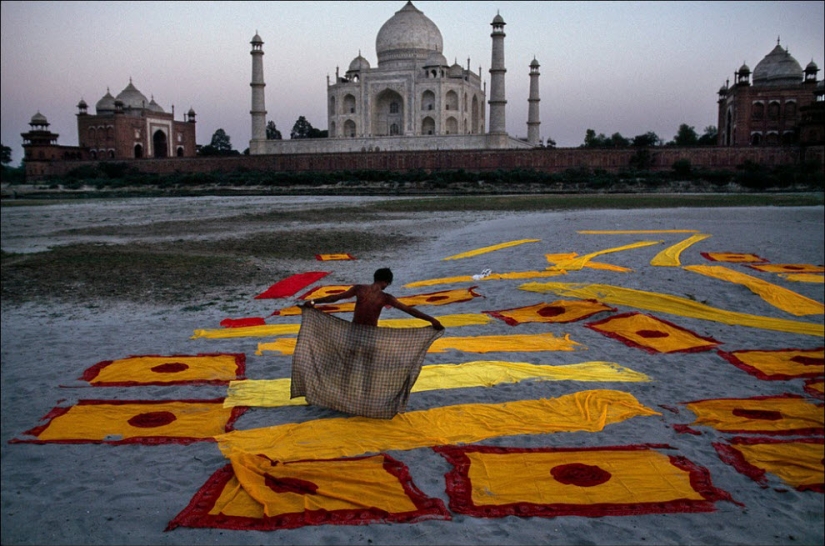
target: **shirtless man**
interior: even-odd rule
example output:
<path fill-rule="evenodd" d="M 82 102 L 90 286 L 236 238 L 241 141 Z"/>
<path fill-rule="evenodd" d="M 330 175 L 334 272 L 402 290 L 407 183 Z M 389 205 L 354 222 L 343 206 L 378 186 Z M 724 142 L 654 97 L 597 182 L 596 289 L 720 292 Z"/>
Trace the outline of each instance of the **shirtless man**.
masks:
<path fill-rule="evenodd" d="M 393 281 L 393 275 L 390 269 L 382 268 L 375 271 L 373 285 L 354 285 L 346 291 L 340 294 L 330 295 L 301 304 L 302 307 L 313 307 L 318 304 L 331 303 L 344 299 L 355 297 L 356 301 L 352 323 L 373 326 L 377 326 L 382 309 L 386 306 L 392 306 L 414 317 L 430 322 L 435 330 L 444 330 L 443 326 L 437 319 L 399 301 L 393 296 L 382 291 Z"/>

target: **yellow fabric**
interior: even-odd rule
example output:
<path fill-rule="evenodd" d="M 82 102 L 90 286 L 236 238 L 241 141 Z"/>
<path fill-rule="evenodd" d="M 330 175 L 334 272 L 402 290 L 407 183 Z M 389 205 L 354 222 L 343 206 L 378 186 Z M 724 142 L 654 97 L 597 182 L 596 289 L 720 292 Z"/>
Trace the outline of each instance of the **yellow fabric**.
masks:
<path fill-rule="evenodd" d="M 335 253 L 331 254 L 321 254 L 317 255 L 317 258 L 322 261 L 348 260 L 352 260 L 354 258 L 350 254 L 346 253 Z"/>
<path fill-rule="evenodd" d="M 581 230 L 576 232 L 580 234 L 656 234 L 679 233 L 698 233 L 698 230 L 682 229 L 673 229 L 671 230 Z"/>
<path fill-rule="evenodd" d="M 191 339 L 204 338 L 216 339 L 244 337 L 267 337 L 292 334 L 298 334 L 301 324 L 273 324 L 267 325 L 234 328 L 206 329 L 195 330 Z M 456 327 L 487 324 L 492 320 L 489 316 L 482 314 L 469 314 L 444 315 L 436 318 L 446 327 L 452 328 Z M 429 322 L 415 318 L 407 319 L 383 319 L 378 322 L 378 327 L 403 328 L 431 326 Z"/>
<path fill-rule="evenodd" d="M 599 312 L 612 311 L 612 308 L 598 302 L 583 300 L 558 300 L 551 303 L 540 303 L 535 305 L 505 310 L 489 312 L 519 323 L 561 323 L 572 322 Z M 548 309 L 555 313 L 547 313 Z"/>
<path fill-rule="evenodd" d="M 600 270 L 606 270 L 620 272 L 632 272 L 632 269 L 621 266 L 598 262 L 593 262 L 592 260 L 581 265 L 583 267 Z M 570 253 L 550 254 L 545 255 L 548 263 L 555 264 L 561 262 L 570 262 L 579 255 L 575 252 L 568 252 Z M 557 274 L 566 274 L 566 270 L 552 270 L 549 272 L 553 272 Z"/>
<path fill-rule="evenodd" d="M 107 366 L 103 367 L 95 378 L 89 383 L 93 384 L 119 382 L 136 382 L 140 383 L 207 380 L 228 381 L 237 379 L 237 370 L 236 355 L 232 354 L 222 355 L 176 356 L 138 356 L 115 360 Z M 185 364 L 186 369 L 170 373 L 160 371 L 164 365 L 176 365 Z"/>
<path fill-rule="evenodd" d="M 491 361 L 471 361 L 459 364 L 441 364 L 424 366 L 410 392 L 419 392 L 444 389 L 482 387 L 489 387 L 499 384 L 534 380 L 539 381 L 560 381 L 565 380 L 580 381 L 647 382 L 651 379 L 643 374 L 610 362 L 597 361 L 566 365 L 538 365 L 521 362 Z M 290 379 L 284 379 L 234 381 L 230 383 L 224 406 L 275 407 L 290 405 L 306 405 L 304 397 L 290 398 Z"/>
<path fill-rule="evenodd" d="M 629 244 L 603 250 L 557 262 L 547 268 L 549 270 L 561 270 L 570 271 L 582 269 L 591 259 L 604 254 L 611 253 L 643 247 L 654 245 L 663 243 L 661 241 L 641 241 Z"/>
<path fill-rule="evenodd" d="M 383 468 L 384 457 L 379 455 L 361 459 L 328 461 L 305 461 L 274 464 L 264 457 L 242 453 L 229 457 L 236 479 L 229 481 L 209 514 L 248 517 L 270 517 L 313 510 L 351 510 L 377 508 L 392 513 L 416 511 L 417 507 L 408 496 L 399 480 Z M 299 487 L 289 491 L 289 482 L 310 487 L 317 486 L 314 493 L 302 493 Z M 266 482 L 278 484 L 280 480 L 288 486 L 280 491 L 273 490 Z"/>
<path fill-rule="evenodd" d="M 696 243 L 711 237 L 709 234 L 696 234 L 676 244 L 669 247 L 658 254 L 650 261 L 650 265 L 654 266 L 669 267 L 680 266 L 680 254 L 686 249 Z"/>
<path fill-rule="evenodd" d="M 748 253 L 722 252 L 708 252 L 706 254 L 708 258 L 718 262 L 739 263 L 761 263 L 767 261 L 756 255 Z"/>
<path fill-rule="evenodd" d="M 522 272 L 495 273 L 479 278 L 475 278 L 471 275 L 438 278 L 412 282 L 404 285 L 405 288 L 420 287 L 461 282 L 472 282 L 494 280 L 515 280 L 533 278 L 543 278 L 557 276 L 567 274 L 563 271 L 526 271 Z"/>
<path fill-rule="evenodd" d="M 654 350 L 663 353 L 668 353 L 681 351 L 704 350 L 716 347 L 719 343 L 703 339 L 687 330 L 677 328 L 658 319 L 643 314 L 636 313 L 607 319 L 596 324 L 591 324 L 590 327 L 595 330 L 623 338 L 636 345 Z"/>
<path fill-rule="evenodd" d="M 481 506 L 491 506 L 518 503 L 581 505 L 604 504 L 662 503 L 682 499 L 704 501 L 704 497 L 691 486 L 690 473 L 673 465 L 667 456 L 652 450 L 620 451 L 616 450 L 501 453 L 466 452 L 470 462 L 468 471 L 473 504 Z M 610 473 L 610 479 L 600 485 L 580 486 L 562 483 L 551 474 L 552 469 L 571 464 L 594 466 Z"/>
<path fill-rule="evenodd" d="M 775 397 L 760 399 L 719 399 L 699 401 L 686 404 L 686 407 L 697 416 L 692 425 L 706 425 L 721 431 L 738 432 L 779 432 L 813 428 L 822 428 L 824 423 L 822 408 L 798 398 L 787 398 Z M 781 417 L 777 419 L 750 417 L 755 412 L 767 412 Z"/>
<path fill-rule="evenodd" d="M 223 407 L 221 402 L 173 402 L 160 403 L 84 404 L 73 406 L 64 414 L 54 418 L 47 427 L 38 435 L 38 439 L 45 441 L 68 440 L 84 440 L 93 441 L 116 440 L 150 436 L 206 439 L 225 432 L 225 427 L 231 416 L 232 409 Z M 167 412 L 175 417 L 169 424 L 155 427 L 134 426 L 128 422 L 138 416 Z"/>
<path fill-rule="evenodd" d="M 779 274 L 780 277 L 788 281 L 796 282 L 815 283 L 821 284 L 825 283 L 825 275 L 814 274 L 800 273 L 789 273 L 787 274 Z"/>
<path fill-rule="evenodd" d="M 454 260 L 472 257 L 502 249 L 520 245 L 527 243 L 540 242 L 540 239 L 524 239 L 520 240 L 516 240 L 498 244 L 469 251 L 457 254 L 442 259 L 444 260 Z"/>
<path fill-rule="evenodd" d="M 470 289 L 456 289 L 426 294 L 421 294 L 402 297 L 397 297 L 398 301 L 410 306 L 425 305 L 443 305 L 465 301 L 479 296 Z M 328 313 L 350 312 L 354 311 L 355 306 L 355 302 L 345 302 L 347 303 L 319 304 L 316 308 Z M 278 314 L 284 316 L 301 315 L 301 309 L 298 305 L 279 310 Z"/>
<path fill-rule="evenodd" d="M 804 264 L 753 264 L 748 267 L 766 272 L 777 273 L 795 273 L 799 274 L 806 273 L 821 273 L 825 272 L 825 267 L 820 265 Z"/>
<path fill-rule="evenodd" d="M 771 305 L 796 316 L 801 316 L 825 313 L 825 305 L 783 287 L 778 286 L 758 278 L 721 266 L 691 265 L 683 269 L 707 276 L 743 285 Z"/>
<path fill-rule="evenodd" d="M 235 431 L 217 436 L 218 446 L 227 458 L 238 452 L 259 453 L 278 461 L 348 457 L 391 450 L 407 450 L 438 445 L 478 442 L 485 439 L 515 435 L 581 431 L 597 432 L 608 425 L 639 416 L 661 415 L 643 405 L 629 393 L 612 390 L 591 390 L 573 393 L 552 399 L 522 400 L 497 404 L 464 404 L 398 414 L 391 421 L 359 417 L 342 417 L 281 425 L 244 431 Z"/>
<path fill-rule="evenodd" d="M 817 380 L 806 383 L 806 388 L 825 395 L 825 381 L 821 380 Z"/>
<path fill-rule="evenodd" d="M 808 323 L 742 313 L 715 308 L 689 299 L 665 294 L 644 291 L 602 284 L 568 283 L 527 283 L 519 286 L 520 289 L 542 293 L 553 293 L 563 297 L 574 297 L 584 299 L 595 299 L 611 305 L 625 305 L 631 307 L 718 322 L 731 325 L 735 325 L 822 337 L 825 336 L 825 328 L 822 324 Z"/>
<path fill-rule="evenodd" d="M 825 355 L 825 350 L 820 349 L 808 350 L 754 351 L 745 350 L 731 352 L 732 356 L 747 365 L 757 369 L 767 375 L 779 375 L 798 376 L 815 373 L 825 374 L 825 365 L 822 364 L 822 360 Z M 794 362 L 794 358 L 800 361 L 800 357 L 807 359 L 819 359 L 820 363 L 816 365 L 806 364 L 802 362 Z"/>
<path fill-rule="evenodd" d="M 809 485 L 821 485 L 825 479 L 825 472 L 823 472 L 823 458 L 825 458 L 825 446 L 821 443 L 784 442 L 776 443 L 737 444 L 732 446 L 741 453 L 747 462 L 761 469 L 776 475 L 786 483 L 794 487 Z"/>
<path fill-rule="evenodd" d="M 341 294 L 353 286 L 351 285 L 326 285 L 324 286 L 320 286 L 313 289 L 300 298 L 304 300 L 310 300 L 332 295 Z"/>

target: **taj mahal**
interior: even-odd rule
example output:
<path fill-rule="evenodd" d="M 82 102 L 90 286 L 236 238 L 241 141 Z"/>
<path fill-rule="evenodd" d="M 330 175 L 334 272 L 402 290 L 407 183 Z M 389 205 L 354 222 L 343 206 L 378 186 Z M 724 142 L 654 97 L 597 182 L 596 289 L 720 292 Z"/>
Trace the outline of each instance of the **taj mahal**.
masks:
<path fill-rule="evenodd" d="M 534 58 L 529 66 L 530 89 L 526 141 L 510 137 L 505 130 L 506 112 L 504 38 L 505 19 L 498 13 L 492 20 L 492 48 L 489 99 L 480 72 L 473 72 L 470 67 L 448 62 L 443 53 L 443 37 L 435 23 L 409 1 L 384 23 L 377 34 L 375 43 L 377 66 L 373 67 L 359 52 L 343 75 L 337 70 L 333 82 L 327 76 L 327 108 L 328 138 L 312 139 L 267 140 L 266 133 L 265 81 L 263 71 L 264 42 L 256 32 L 252 40 L 251 125 L 250 155 L 353 152 L 364 151 L 516 149 L 540 147 L 539 119 L 539 62 Z M 489 118 L 485 114 L 485 105 L 489 105 Z M 484 131 L 488 118 L 490 130 Z"/>

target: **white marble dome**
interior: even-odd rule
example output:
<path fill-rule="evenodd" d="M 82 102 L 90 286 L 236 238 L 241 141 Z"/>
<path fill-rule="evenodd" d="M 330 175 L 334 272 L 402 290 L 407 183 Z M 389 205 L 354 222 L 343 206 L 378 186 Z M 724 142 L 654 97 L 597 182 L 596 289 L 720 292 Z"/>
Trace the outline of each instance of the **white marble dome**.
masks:
<path fill-rule="evenodd" d="M 803 71 L 800 65 L 794 57 L 777 43 L 776 47 L 757 64 L 753 72 L 753 85 L 779 85 L 798 84 L 802 82 L 803 78 Z"/>
<path fill-rule="evenodd" d="M 440 31 L 436 25 L 409 1 L 405 6 L 386 21 L 379 31 L 376 38 L 376 50 L 379 66 L 386 61 L 420 60 L 424 62 L 431 51 L 443 51 L 443 39 Z"/>
<path fill-rule="evenodd" d="M 117 95 L 116 99 L 122 102 L 124 108 L 141 109 L 147 108 L 149 102 L 146 97 L 134 86 L 131 80 L 130 81 L 126 88 Z"/>

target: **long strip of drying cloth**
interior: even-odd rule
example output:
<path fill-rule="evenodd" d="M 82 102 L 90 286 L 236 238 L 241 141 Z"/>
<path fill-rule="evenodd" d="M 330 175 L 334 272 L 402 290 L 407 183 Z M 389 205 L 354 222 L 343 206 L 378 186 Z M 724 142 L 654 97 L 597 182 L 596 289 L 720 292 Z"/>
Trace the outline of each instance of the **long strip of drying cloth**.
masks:
<path fill-rule="evenodd" d="M 302 321 L 292 362 L 291 397 L 305 396 L 308 403 L 355 415 L 388 420 L 406 408 L 410 391 L 420 372 L 423 361 L 430 346 L 444 332 L 429 328 L 383 328 L 353 323 L 308 307 L 302 314 Z"/>

